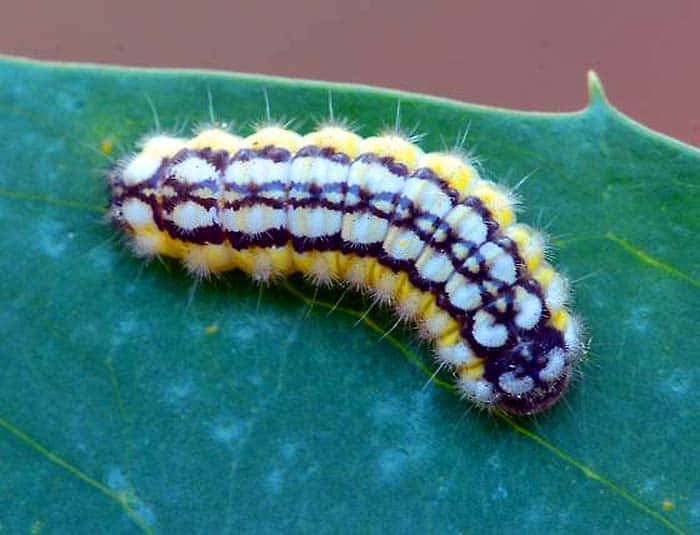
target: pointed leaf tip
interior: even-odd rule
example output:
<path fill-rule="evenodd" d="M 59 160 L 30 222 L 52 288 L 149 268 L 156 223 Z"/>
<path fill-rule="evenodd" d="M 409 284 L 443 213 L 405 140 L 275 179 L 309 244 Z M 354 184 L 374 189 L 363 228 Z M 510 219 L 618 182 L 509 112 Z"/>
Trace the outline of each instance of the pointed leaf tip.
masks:
<path fill-rule="evenodd" d="M 594 70 L 590 69 L 587 74 L 587 79 L 589 99 L 589 106 L 600 104 L 606 105 L 609 104 L 601 81 L 597 74 Z"/>

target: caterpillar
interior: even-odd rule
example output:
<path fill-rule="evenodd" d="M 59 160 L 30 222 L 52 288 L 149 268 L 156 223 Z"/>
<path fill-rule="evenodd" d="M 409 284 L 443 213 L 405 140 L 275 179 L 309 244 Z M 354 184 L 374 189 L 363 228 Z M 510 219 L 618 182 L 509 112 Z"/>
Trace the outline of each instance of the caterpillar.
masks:
<path fill-rule="evenodd" d="M 550 408 L 565 392 L 581 349 L 578 321 L 568 310 L 569 284 L 546 260 L 544 235 L 515 220 L 515 199 L 507 188 L 482 178 L 468 158 L 455 153 L 425 152 L 398 132 L 364 138 L 337 124 L 328 124 L 302 136 L 281 126 L 266 125 L 243 139 L 215 125 L 188 139 L 159 134 L 146 138 L 138 153 L 116 164 L 107 176 L 110 190 L 109 216 L 129 236 L 134 252 L 141 257 L 165 256 L 180 259 L 191 273 L 201 278 L 239 268 L 261 283 L 299 272 L 320 286 L 340 282 L 371 293 L 378 302 L 392 304 L 399 318 L 414 321 L 421 336 L 432 341 L 437 362 L 453 373 L 458 390 L 477 406 L 527 416 Z"/>

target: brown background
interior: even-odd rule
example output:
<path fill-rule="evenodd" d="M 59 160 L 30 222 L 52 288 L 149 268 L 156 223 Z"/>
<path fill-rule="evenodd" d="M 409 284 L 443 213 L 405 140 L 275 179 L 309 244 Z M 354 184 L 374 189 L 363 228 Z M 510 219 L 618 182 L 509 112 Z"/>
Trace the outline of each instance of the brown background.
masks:
<path fill-rule="evenodd" d="M 653 128 L 700 146 L 700 118 L 697 113 L 700 96 L 700 3 L 696 0 L 644 1 L 587 0 L 583 1 L 434 1 L 322 0 L 250 2 L 199 0 L 178 5 L 176 1 L 88 0 L 3 0 L 0 18 L 0 52 L 38 58 L 137 65 L 212 68 L 381 85 L 504 107 L 551 111 L 572 110 L 586 103 L 585 72 L 589 67 L 598 70 L 612 102 L 629 115 Z"/>

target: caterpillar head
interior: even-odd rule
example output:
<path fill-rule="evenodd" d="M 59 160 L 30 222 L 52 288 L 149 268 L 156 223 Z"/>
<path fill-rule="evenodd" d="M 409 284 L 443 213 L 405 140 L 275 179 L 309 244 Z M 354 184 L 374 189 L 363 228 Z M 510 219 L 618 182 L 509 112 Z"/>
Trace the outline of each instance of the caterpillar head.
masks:
<path fill-rule="evenodd" d="M 566 391 L 571 377 L 573 366 L 580 353 L 580 344 L 578 340 L 578 328 L 572 318 L 568 329 L 563 332 L 550 325 L 542 325 L 520 337 L 518 343 L 495 358 L 487 360 L 484 370 L 484 376 L 494 387 L 494 405 L 512 414 L 527 415 L 542 412 L 556 403 Z"/>

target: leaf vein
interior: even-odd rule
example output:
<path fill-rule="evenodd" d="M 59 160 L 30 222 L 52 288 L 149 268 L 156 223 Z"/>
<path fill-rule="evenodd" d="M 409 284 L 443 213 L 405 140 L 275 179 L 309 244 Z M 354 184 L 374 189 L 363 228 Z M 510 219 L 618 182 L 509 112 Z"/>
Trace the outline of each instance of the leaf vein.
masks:
<path fill-rule="evenodd" d="M 608 240 L 614 243 L 646 265 L 664 272 L 673 277 L 687 282 L 696 288 L 700 288 L 700 281 L 672 266 L 651 256 L 646 252 L 627 241 L 619 237 L 609 230 L 604 237 Z"/>
<path fill-rule="evenodd" d="M 153 530 L 147 525 L 145 521 L 129 504 L 126 498 L 114 492 L 103 484 L 94 479 L 78 468 L 72 465 L 64 459 L 44 446 L 36 440 L 0 416 L 0 427 L 21 442 L 38 453 L 51 463 L 63 469 L 76 478 L 99 492 L 120 506 L 127 516 L 145 533 L 152 534 Z"/>

